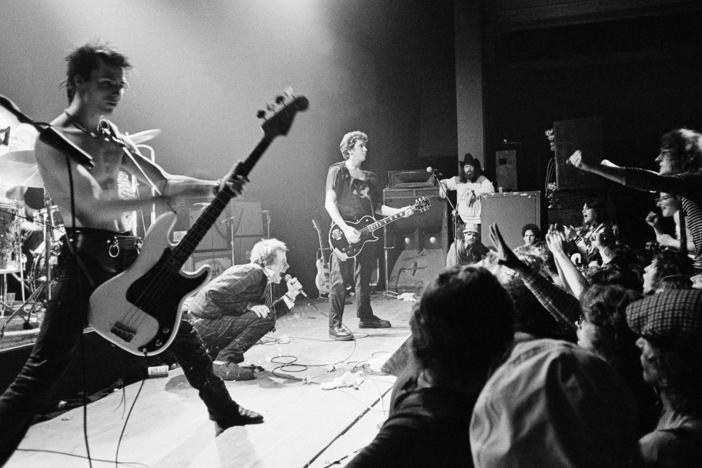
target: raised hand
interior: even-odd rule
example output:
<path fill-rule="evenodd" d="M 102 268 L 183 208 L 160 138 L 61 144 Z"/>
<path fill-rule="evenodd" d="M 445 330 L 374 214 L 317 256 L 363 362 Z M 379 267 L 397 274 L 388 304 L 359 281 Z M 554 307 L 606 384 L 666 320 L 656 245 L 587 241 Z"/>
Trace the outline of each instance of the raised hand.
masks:
<path fill-rule="evenodd" d="M 568 162 L 575 167 L 582 170 L 584 163 L 581 150 L 577 150 L 568 158 Z"/>
<path fill-rule="evenodd" d="M 492 243 L 497 250 L 498 263 L 512 269 L 519 271 L 523 271 L 524 269 L 528 269 L 527 265 L 518 258 L 506 243 L 500 232 L 498 225 L 494 222 L 489 229 L 489 236 Z"/>
<path fill-rule="evenodd" d="M 562 232 L 555 230 L 549 230 L 546 236 L 546 240 L 547 246 L 551 252 L 555 254 L 560 253 L 564 253 L 563 244 L 566 241 L 565 236 Z"/>
<path fill-rule="evenodd" d="M 660 224 L 660 218 L 659 216 L 656 212 L 652 211 L 650 212 L 649 212 L 645 218 L 645 222 L 650 226 L 655 229 L 659 228 Z"/>

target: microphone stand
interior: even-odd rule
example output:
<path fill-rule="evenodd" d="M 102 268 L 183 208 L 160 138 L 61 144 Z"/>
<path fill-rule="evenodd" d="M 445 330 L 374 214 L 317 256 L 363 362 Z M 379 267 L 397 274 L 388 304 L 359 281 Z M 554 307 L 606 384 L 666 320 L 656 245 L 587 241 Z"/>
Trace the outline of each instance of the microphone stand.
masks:
<path fill-rule="evenodd" d="M 433 169 L 431 169 L 432 175 L 436 183 L 439 187 L 440 193 L 442 189 L 445 194 L 445 199 L 451 209 L 454 239 L 454 246 L 455 264 L 458 264 L 458 254 L 457 233 L 457 229 L 458 225 L 456 217 L 458 216 L 458 213 L 454 204 L 453 204 L 448 196 L 448 191 L 444 186 L 442 182 L 438 177 L 436 171 Z"/>

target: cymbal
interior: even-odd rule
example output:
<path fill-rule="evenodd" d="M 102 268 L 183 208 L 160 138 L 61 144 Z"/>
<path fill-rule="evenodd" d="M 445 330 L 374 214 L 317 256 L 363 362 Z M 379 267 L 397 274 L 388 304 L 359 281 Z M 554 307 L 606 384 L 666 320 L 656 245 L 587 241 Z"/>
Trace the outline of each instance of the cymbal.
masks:
<path fill-rule="evenodd" d="M 148 129 L 150 130 L 145 130 L 132 134 L 127 134 L 128 138 L 129 138 L 136 144 L 141 144 L 151 140 L 158 136 L 162 133 L 162 129 Z"/>
<path fill-rule="evenodd" d="M 2 186 L 7 188 L 15 186 L 32 187 L 42 188 L 44 187 L 33 150 L 24 150 L 20 151 L 14 151 L 0 155 L 0 174 L 2 174 Z"/>

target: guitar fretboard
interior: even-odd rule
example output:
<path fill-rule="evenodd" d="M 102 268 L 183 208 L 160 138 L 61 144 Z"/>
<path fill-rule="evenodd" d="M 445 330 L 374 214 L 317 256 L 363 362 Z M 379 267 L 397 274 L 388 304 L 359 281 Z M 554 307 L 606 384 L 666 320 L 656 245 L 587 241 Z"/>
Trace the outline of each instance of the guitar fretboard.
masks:
<path fill-rule="evenodd" d="M 234 197 L 234 193 L 229 188 L 225 187 L 219 191 L 212 202 L 203 211 L 193 225 L 173 250 L 168 262 L 168 267 L 172 268 L 176 271 L 180 270 L 190 256 L 226 207 L 230 199 Z M 273 140 L 265 135 L 245 161 L 238 164 L 227 178 L 228 181 L 233 181 L 238 176 L 247 177 L 252 168 Z"/>
<path fill-rule="evenodd" d="M 366 233 L 370 233 L 375 231 L 395 221 L 404 216 L 409 212 L 415 211 L 413 207 L 408 207 L 397 213 L 379 220 L 364 227 L 359 232 Z"/>

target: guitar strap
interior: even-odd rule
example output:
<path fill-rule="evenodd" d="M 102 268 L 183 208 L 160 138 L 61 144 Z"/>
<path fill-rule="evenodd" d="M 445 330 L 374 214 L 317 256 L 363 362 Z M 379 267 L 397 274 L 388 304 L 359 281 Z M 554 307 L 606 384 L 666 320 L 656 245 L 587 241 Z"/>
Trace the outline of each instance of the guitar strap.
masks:
<path fill-rule="evenodd" d="M 100 123 L 101 128 L 108 134 L 113 141 L 121 146 L 126 157 L 133 163 L 140 173 L 148 183 L 152 190 L 158 195 L 162 195 L 162 193 L 143 169 L 134 154 L 146 159 L 146 157 L 140 152 L 136 146 L 128 144 L 125 140 L 123 135 L 119 131 L 115 125 L 110 120 L 103 119 Z"/>

